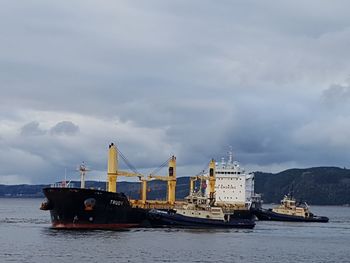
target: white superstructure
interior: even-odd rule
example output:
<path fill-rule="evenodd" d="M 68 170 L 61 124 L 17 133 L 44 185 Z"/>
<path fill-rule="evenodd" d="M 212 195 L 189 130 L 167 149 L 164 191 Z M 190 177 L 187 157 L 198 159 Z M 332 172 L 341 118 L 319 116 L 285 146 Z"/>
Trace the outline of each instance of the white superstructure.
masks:
<path fill-rule="evenodd" d="M 246 173 L 244 169 L 242 169 L 236 161 L 233 161 L 233 155 L 231 150 L 228 156 L 227 162 L 223 157 L 220 163 L 216 163 L 215 170 L 215 196 L 216 204 L 241 206 L 250 207 L 254 193 L 254 173 Z M 206 189 L 206 193 L 208 196 L 208 189 Z"/>

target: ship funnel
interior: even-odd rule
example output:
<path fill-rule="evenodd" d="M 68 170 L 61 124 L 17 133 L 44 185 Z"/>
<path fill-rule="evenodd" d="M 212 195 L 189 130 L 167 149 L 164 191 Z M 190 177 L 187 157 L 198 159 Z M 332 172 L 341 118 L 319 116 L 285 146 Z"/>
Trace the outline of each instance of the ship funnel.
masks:
<path fill-rule="evenodd" d="M 84 189 L 85 187 L 85 176 L 87 171 L 89 171 L 89 169 L 87 169 L 84 162 L 81 162 L 83 163 L 79 166 L 78 171 L 80 172 L 81 180 L 81 188 Z"/>

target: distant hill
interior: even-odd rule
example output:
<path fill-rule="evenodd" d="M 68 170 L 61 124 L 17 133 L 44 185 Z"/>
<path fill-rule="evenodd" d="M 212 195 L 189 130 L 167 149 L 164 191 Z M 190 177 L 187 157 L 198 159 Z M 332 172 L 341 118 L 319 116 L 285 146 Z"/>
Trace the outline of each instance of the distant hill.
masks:
<path fill-rule="evenodd" d="M 290 169 L 276 174 L 259 172 L 255 172 L 255 189 L 257 193 L 261 193 L 265 203 L 278 203 L 284 195 L 293 190 L 294 195 L 298 200 L 302 200 L 314 205 L 339 205 L 350 204 L 350 170 L 336 167 L 314 167 L 316 168 L 298 169 Z M 48 185 L 0 185 L 0 197 L 43 197 L 41 189 Z M 157 181 L 153 181 L 148 184 L 148 199 L 166 200 L 166 182 Z M 139 198 L 140 194 L 140 184 L 133 182 L 118 182 L 117 187 L 117 192 L 123 192 L 128 196 L 132 198 Z M 189 192 L 189 177 L 179 177 L 177 180 L 176 195 L 177 199 L 183 199 Z M 96 188 L 105 189 L 106 182 L 87 181 L 85 186 Z M 81 182 L 73 182 L 78 188 Z"/>
<path fill-rule="evenodd" d="M 255 174 L 255 192 L 263 194 L 263 199 L 265 203 L 278 202 L 281 198 L 285 194 L 292 190 L 296 199 L 306 201 L 311 204 L 330 205 L 335 205 L 350 204 L 350 170 L 348 169 L 335 167 L 314 167 L 316 168 L 298 169 L 290 169 L 276 174 L 257 172 Z"/>
<path fill-rule="evenodd" d="M 0 185 L 0 197 L 12 197 L 16 198 L 27 197 L 44 197 L 42 189 L 50 185 Z M 166 182 L 160 181 L 152 181 L 148 183 L 148 189 L 147 198 L 151 199 L 166 200 Z M 117 191 L 125 193 L 128 196 L 134 199 L 140 197 L 140 183 L 134 182 L 117 182 Z M 176 195 L 178 199 L 182 199 L 189 194 L 189 177 L 178 177 L 177 180 Z M 102 189 L 106 189 L 106 182 L 90 181 L 86 181 L 86 187 L 89 188 Z M 76 187 L 80 187 L 80 181 L 72 181 L 71 183 Z"/>
<path fill-rule="evenodd" d="M 26 184 L 18 185 L 1 185 L 0 183 L 0 197 L 43 197 L 42 188 L 46 187 L 48 185 L 24 185 Z"/>

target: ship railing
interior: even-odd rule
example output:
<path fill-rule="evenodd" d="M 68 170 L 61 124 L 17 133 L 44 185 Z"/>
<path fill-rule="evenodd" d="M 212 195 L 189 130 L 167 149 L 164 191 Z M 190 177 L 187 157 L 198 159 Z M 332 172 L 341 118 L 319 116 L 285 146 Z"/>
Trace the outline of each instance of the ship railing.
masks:
<path fill-rule="evenodd" d="M 64 182 L 57 182 L 53 184 L 50 185 L 51 188 L 72 188 L 76 187 L 74 185 L 74 183 L 69 182 L 71 181 L 67 182 L 62 181 Z"/>

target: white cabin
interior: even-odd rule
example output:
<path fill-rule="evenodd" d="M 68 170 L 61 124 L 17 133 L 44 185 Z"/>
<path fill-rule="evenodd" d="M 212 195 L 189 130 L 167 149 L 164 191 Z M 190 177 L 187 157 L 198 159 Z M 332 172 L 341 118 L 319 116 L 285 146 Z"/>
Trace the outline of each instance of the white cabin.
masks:
<path fill-rule="evenodd" d="M 227 162 L 223 157 L 220 163 L 216 163 L 215 174 L 216 178 L 215 185 L 215 198 L 217 204 L 225 204 L 243 206 L 247 206 L 249 207 L 252 201 L 252 197 L 254 196 L 254 173 L 246 173 L 244 169 L 242 169 L 236 161 L 233 161 L 233 155 L 230 151 Z M 209 191 L 210 190 L 206 189 L 206 194 L 209 195 Z"/>

